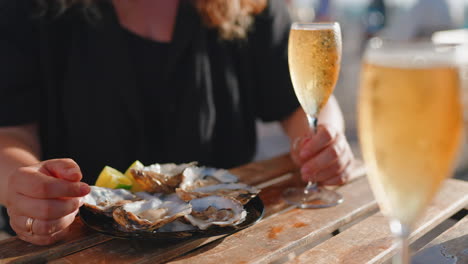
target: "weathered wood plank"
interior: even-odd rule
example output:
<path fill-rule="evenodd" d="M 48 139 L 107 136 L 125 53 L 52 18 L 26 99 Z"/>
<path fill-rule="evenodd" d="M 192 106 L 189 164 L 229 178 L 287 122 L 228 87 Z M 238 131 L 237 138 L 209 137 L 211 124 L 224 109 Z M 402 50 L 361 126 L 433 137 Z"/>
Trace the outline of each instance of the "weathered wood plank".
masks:
<path fill-rule="evenodd" d="M 312 259 L 316 264 L 327 263 L 381 263 L 387 260 L 395 251 L 391 234 L 388 225 L 388 221 L 382 214 L 378 213 L 368 218 L 334 237 L 293 259 L 287 264 L 298 263 L 311 263 Z M 467 205 L 468 201 L 468 182 L 451 179 L 446 182 L 434 201 L 431 204 L 425 214 L 417 223 L 411 235 L 410 241 L 414 241 L 432 229 L 437 225 Z"/>
<path fill-rule="evenodd" d="M 432 241 L 414 256 L 413 261 L 414 264 L 433 263 L 443 263 L 457 261 L 457 263 L 468 263 L 468 216 L 466 216 Z"/>
<path fill-rule="evenodd" d="M 41 263 L 64 256 L 109 240 L 111 239 L 110 237 L 97 233 L 85 227 L 81 222 L 79 218 L 77 218 L 71 227 L 70 235 L 64 241 L 52 246 L 36 246 L 21 240 L 15 237 L 0 241 L 0 263 Z"/>
<path fill-rule="evenodd" d="M 285 154 L 271 159 L 250 163 L 236 168 L 230 169 L 231 172 L 239 177 L 241 181 L 251 185 L 256 185 L 267 181 L 275 178 L 281 175 L 297 170 L 296 166 L 291 159 L 289 154 Z"/>
<path fill-rule="evenodd" d="M 303 246 L 328 235 L 333 231 L 344 225 L 365 214 L 377 209 L 377 207 L 366 180 L 363 178 L 340 188 L 339 192 L 345 197 L 345 202 L 335 207 L 316 210 L 295 209 L 269 218 L 261 222 L 252 228 L 241 231 L 218 242 L 198 249 L 186 256 L 177 259 L 169 263 L 185 263 L 196 264 L 201 263 L 206 264 L 217 263 L 221 260 L 225 263 L 268 263 L 284 256 Z"/>

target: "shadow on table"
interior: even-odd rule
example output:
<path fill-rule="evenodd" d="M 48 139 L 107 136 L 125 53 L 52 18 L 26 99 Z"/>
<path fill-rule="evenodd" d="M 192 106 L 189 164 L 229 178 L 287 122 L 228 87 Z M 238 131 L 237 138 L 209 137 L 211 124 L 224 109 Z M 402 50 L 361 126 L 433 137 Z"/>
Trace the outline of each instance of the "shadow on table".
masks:
<path fill-rule="evenodd" d="M 468 234 L 460 237 L 447 241 L 443 243 L 432 246 L 421 251 L 413 257 L 412 264 L 447 264 L 464 263 L 468 263 Z"/>

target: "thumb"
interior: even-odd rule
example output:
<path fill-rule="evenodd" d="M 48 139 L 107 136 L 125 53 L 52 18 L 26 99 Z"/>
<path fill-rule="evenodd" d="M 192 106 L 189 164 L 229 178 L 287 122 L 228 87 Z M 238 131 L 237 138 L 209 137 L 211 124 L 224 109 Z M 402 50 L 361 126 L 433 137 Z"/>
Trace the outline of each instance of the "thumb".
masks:
<path fill-rule="evenodd" d="M 51 160 L 46 160 L 40 164 L 39 171 L 47 175 L 58 178 L 74 182 L 79 182 L 82 178 L 82 174 L 80 168 L 76 162 L 71 159 L 53 159 Z"/>

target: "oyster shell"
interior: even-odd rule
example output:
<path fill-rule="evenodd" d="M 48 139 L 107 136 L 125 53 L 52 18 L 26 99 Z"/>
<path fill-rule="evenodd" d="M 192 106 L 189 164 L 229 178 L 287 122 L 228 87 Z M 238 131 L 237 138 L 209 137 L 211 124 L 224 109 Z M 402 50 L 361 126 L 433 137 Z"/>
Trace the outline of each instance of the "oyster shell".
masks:
<path fill-rule="evenodd" d="M 232 198 L 238 201 L 242 204 L 245 204 L 257 195 L 261 191 L 254 187 L 241 183 L 232 183 L 230 184 L 220 184 L 201 187 L 190 191 L 186 191 L 179 188 L 176 191 L 180 198 L 185 201 L 189 201 L 193 199 L 212 196 L 224 196 Z"/>
<path fill-rule="evenodd" d="M 244 205 L 261 191 L 254 187 L 241 183 L 237 183 L 238 178 L 227 170 L 201 167 L 190 167 L 184 170 L 181 183 L 179 188 L 176 188 L 176 192 L 182 200 L 187 201 L 194 199 L 215 195 L 216 196 L 226 196 L 231 197 L 239 201 Z"/>
<path fill-rule="evenodd" d="M 241 183 L 237 183 L 238 179 L 237 177 L 226 170 L 222 169 L 206 168 L 200 167 L 191 167 L 184 170 L 181 184 L 179 188 L 176 188 L 176 192 L 182 200 L 187 201 L 194 199 L 215 195 L 216 196 L 226 196 L 234 198 L 241 202 L 242 204 L 246 204 L 247 202 L 258 194 L 260 190 L 254 187 Z"/>
<path fill-rule="evenodd" d="M 115 209 L 113 213 L 113 217 L 121 230 L 128 231 L 133 231 L 137 230 L 144 231 L 152 231 L 185 215 L 190 214 L 191 210 L 191 205 L 186 203 L 181 203 L 170 201 L 163 202 L 162 199 L 154 198 L 149 200 L 136 201 L 131 203 L 124 204 L 124 205 Z"/>
<path fill-rule="evenodd" d="M 83 198 L 84 206 L 95 213 L 104 214 L 108 216 L 112 216 L 112 212 L 115 208 L 124 204 L 129 203 L 138 198 L 128 190 L 122 189 L 113 189 L 102 187 L 95 186 L 91 186 L 91 192 Z"/>
<path fill-rule="evenodd" d="M 190 201 L 192 208 L 192 213 L 184 217 L 193 225 L 198 227 L 199 229 L 204 230 L 213 225 L 224 227 L 225 226 L 233 226 L 241 223 L 245 220 L 247 213 L 240 202 L 229 197 L 215 196 L 203 197 L 205 198 L 194 199 Z"/>
<path fill-rule="evenodd" d="M 190 163 L 180 164 L 178 165 L 173 163 L 161 164 L 157 163 L 146 167 L 140 168 L 135 168 L 130 170 L 131 174 L 143 189 L 143 191 L 154 193 L 162 192 L 165 193 L 172 193 L 177 186 L 181 183 L 182 177 L 182 173 L 187 167 L 193 166 L 197 164 L 195 161 Z"/>
<path fill-rule="evenodd" d="M 227 170 L 223 169 L 210 168 L 204 167 L 198 167 L 192 166 L 184 170 L 182 176 L 182 180 L 179 187 L 180 188 L 186 191 L 193 190 L 201 187 L 219 184 L 228 183 L 234 183 L 238 182 L 238 178 Z"/>

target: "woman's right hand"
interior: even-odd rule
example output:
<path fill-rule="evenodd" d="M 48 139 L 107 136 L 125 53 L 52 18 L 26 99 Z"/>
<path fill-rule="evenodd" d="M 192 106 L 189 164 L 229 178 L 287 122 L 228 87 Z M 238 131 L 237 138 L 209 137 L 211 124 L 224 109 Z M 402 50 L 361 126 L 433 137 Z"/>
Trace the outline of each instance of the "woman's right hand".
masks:
<path fill-rule="evenodd" d="M 20 239 L 38 245 L 50 245 L 64 238 L 69 231 L 69 227 L 74 220 L 80 206 L 82 205 L 81 198 L 90 192 L 90 188 L 87 184 L 80 182 L 82 175 L 79 166 L 72 159 L 56 159 L 49 160 L 30 166 L 17 168 L 9 177 L 6 204 L 10 220 L 10 225 L 17 234 Z M 28 223 L 31 228 L 28 228 Z"/>

